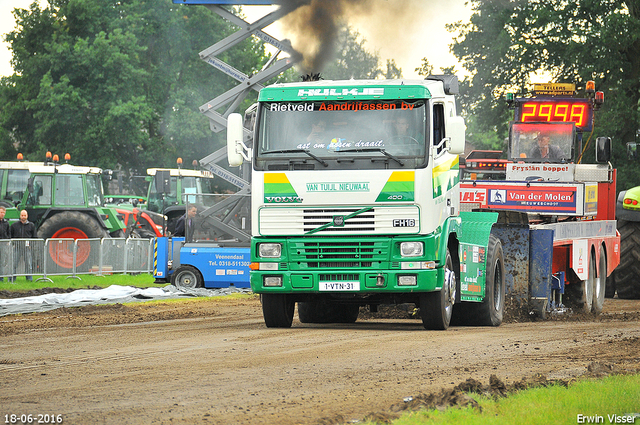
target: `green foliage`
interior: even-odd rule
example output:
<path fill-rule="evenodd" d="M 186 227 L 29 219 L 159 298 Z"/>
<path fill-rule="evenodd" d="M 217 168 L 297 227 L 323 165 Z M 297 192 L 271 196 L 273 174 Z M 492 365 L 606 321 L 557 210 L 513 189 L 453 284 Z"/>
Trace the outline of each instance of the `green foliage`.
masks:
<path fill-rule="evenodd" d="M 473 132 L 468 135 L 471 142 L 477 145 L 492 145 L 491 139 L 502 139 L 507 136 L 508 122 L 513 117 L 503 99 L 506 92 L 527 93 L 534 72 L 541 71 L 549 75 L 549 82 L 562 82 L 575 83 L 581 92 L 587 80 L 595 80 L 597 89 L 605 92 L 605 105 L 597 116 L 593 140 L 599 136 L 608 136 L 613 138 L 613 165 L 618 168 L 618 188 L 623 189 L 640 183 L 640 172 L 636 164 L 626 162 L 625 143 L 633 140 L 640 123 L 639 105 L 640 95 L 640 1 L 597 0 L 582 2 L 543 0 L 532 2 L 524 0 L 470 0 L 474 13 L 469 23 L 456 23 L 449 28 L 459 34 L 451 50 L 471 75 L 462 85 L 462 105 Z M 586 159 L 593 158 L 593 143 L 586 150 Z"/>
<path fill-rule="evenodd" d="M 380 67 L 380 58 L 378 53 L 372 53 L 366 50 L 364 46 L 366 39 L 360 37 L 359 31 L 354 31 L 348 27 L 344 27 L 341 32 L 338 41 L 337 58 L 332 62 L 322 71 L 321 76 L 325 79 L 331 80 L 354 79 L 374 79 L 382 77 L 386 74 Z M 387 74 L 394 75 L 402 72 L 392 63 L 387 63 Z"/>
<path fill-rule="evenodd" d="M 432 74 L 434 69 L 433 65 L 429 64 L 428 57 L 427 59 L 426 57 L 422 59 L 422 63 L 420 67 L 415 69 L 415 70 L 418 74 L 419 75 L 424 76 L 428 76 Z"/>
<path fill-rule="evenodd" d="M 486 424 L 499 425 L 510 425 L 516 422 L 523 425 L 570 424 L 578 423 L 578 415 L 591 416 L 592 424 L 596 416 L 602 416 L 601 423 L 610 423 L 608 415 L 624 416 L 628 420 L 627 414 L 639 414 L 637 401 L 640 396 L 640 376 L 635 375 L 627 376 L 611 376 L 598 381 L 580 381 L 568 387 L 559 386 L 543 387 L 526 390 L 505 398 L 497 400 L 478 395 L 474 396 L 481 409 L 471 408 L 451 408 L 444 411 L 419 411 L 406 414 L 391 423 L 395 425 L 457 424 L 482 425 Z M 589 423 L 585 418 L 583 423 Z"/>
<path fill-rule="evenodd" d="M 0 100 L 5 106 L 0 114 L 0 158 L 14 158 L 18 150 L 31 160 L 43 158 L 47 150 L 62 155 L 69 151 L 73 163 L 108 168 L 138 169 L 143 172 L 147 167 L 172 166 L 179 155 L 188 163 L 206 156 L 223 145 L 222 135 L 211 133 L 208 118 L 199 112 L 199 107 L 234 86 L 236 82 L 199 59 L 198 53 L 234 31 L 232 26 L 206 8 L 176 5 L 169 0 L 50 0 L 49 5 L 41 10 L 36 2 L 27 10 L 15 9 L 18 29 L 5 37 L 12 49 L 15 74 L 0 82 Z M 258 71 L 265 59 L 264 45 L 254 40 L 248 39 L 218 57 L 248 75 Z"/>

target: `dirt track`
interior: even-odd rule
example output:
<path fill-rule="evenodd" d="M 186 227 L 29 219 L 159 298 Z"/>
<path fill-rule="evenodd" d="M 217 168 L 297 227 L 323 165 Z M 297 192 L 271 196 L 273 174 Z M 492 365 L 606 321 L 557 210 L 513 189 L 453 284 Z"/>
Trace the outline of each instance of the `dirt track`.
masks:
<path fill-rule="evenodd" d="M 492 374 L 509 386 L 530 377 L 569 380 L 586 372 L 590 363 L 592 372 L 640 371 L 640 301 L 606 300 L 604 314 L 598 318 L 578 317 L 542 322 L 507 323 L 497 328 L 456 327 L 444 332 L 425 332 L 419 320 L 366 318 L 352 325 L 303 325 L 295 320 L 292 329 L 265 329 L 258 298 L 240 300 L 223 297 L 204 301 L 87 307 L 0 318 L 0 414 L 61 414 L 65 424 L 146 424 L 150 423 L 273 424 L 300 424 L 331 423 L 361 419 L 373 411 L 383 418 L 404 407 L 403 398 L 450 388 L 471 378 L 488 385 Z"/>

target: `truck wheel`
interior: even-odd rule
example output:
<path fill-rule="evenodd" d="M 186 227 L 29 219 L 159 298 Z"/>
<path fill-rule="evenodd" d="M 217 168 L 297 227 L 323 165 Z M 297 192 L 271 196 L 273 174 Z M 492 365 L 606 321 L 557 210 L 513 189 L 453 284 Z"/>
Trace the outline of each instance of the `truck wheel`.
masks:
<path fill-rule="evenodd" d="M 203 279 L 201 273 L 194 267 L 186 265 L 180 267 L 172 274 L 172 284 L 178 288 L 185 289 L 193 289 L 203 287 Z"/>
<path fill-rule="evenodd" d="M 359 305 L 355 304 L 345 304 L 341 305 L 338 305 L 335 307 L 339 309 L 338 319 L 337 317 L 336 323 L 354 323 L 357 321 L 359 314 L 359 309 L 360 311 Z"/>
<path fill-rule="evenodd" d="M 326 312 L 323 308 L 326 303 L 319 301 L 308 301 L 304 302 L 298 302 L 298 316 L 301 323 L 328 323 L 328 320 Z"/>
<path fill-rule="evenodd" d="M 444 280 L 442 290 L 435 292 L 424 293 L 420 295 L 420 313 L 424 328 L 430 330 L 444 330 L 448 329 L 451 319 L 456 292 L 456 284 L 457 278 L 453 266 L 452 258 L 449 250 L 447 247 L 444 270 Z"/>
<path fill-rule="evenodd" d="M 617 220 L 617 227 L 620 234 L 620 244 L 621 248 L 620 263 L 617 267 L 615 273 L 615 288 L 620 299 L 640 299 L 640 222 L 636 222 L 623 220 Z"/>
<path fill-rule="evenodd" d="M 9 208 L 14 208 L 14 205 L 6 201 L 0 201 L 0 207 Z"/>
<path fill-rule="evenodd" d="M 607 282 L 607 262 L 604 247 L 601 246 L 600 251 L 600 258 L 597 272 L 597 276 L 594 280 L 593 298 L 592 305 L 592 311 L 596 316 L 602 312 L 604 302 L 605 294 L 605 289 Z"/>
<path fill-rule="evenodd" d="M 89 215 L 78 211 L 64 211 L 51 216 L 44 221 L 37 231 L 38 237 L 43 239 L 60 238 L 81 239 L 101 238 L 108 237 L 108 234 L 98 221 Z M 73 244 L 63 242 L 49 244 L 49 253 L 50 257 L 59 267 L 69 269 L 73 268 Z M 76 266 L 82 265 L 88 258 L 91 252 L 91 246 L 87 243 L 79 244 L 76 256 Z"/>
<path fill-rule="evenodd" d="M 487 252 L 486 269 L 485 297 L 482 303 L 478 304 L 477 323 L 486 326 L 498 326 L 502 323 L 504 311 L 505 287 L 505 281 L 503 251 L 500 239 L 490 234 Z"/>
<path fill-rule="evenodd" d="M 568 293 L 571 304 L 574 307 L 579 311 L 583 313 L 590 313 L 592 310 L 594 296 L 595 280 L 595 260 L 593 259 L 593 255 L 589 254 L 588 275 L 587 279 L 567 285 L 566 290 Z"/>
<path fill-rule="evenodd" d="M 293 319 L 295 307 L 295 303 L 288 294 L 261 294 L 261 300 L 264 320 L 267 327 L 272 328 L 287 328 L 291 327 Z"/>

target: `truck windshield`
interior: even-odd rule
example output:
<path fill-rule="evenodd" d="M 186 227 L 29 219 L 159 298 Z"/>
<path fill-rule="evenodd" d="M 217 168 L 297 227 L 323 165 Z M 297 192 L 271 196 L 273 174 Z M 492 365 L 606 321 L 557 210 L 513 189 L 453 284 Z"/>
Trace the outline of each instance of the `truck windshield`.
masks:
<path fill-rule="evenodd" d="M 575 136 L 575 127 L 574 123 L 525 123 L 517 122 L 511 124 L 509 142 L 510 158 L 515 161 L 534 162 L 570 162 L 572 158 L 572 149 Z"/>
<path fill-rule="evenodd" d="M 351 168 L 413 168 L 426 165 L 427 108 L 424 100 L 351 100 L 345 101 L 283 102 L 261 103 L 255 145 L 256 159 L 255 164 L 257 169 L 277 169 L 282 166 L 291 169 L 326 168 L 340 169 Z"/>

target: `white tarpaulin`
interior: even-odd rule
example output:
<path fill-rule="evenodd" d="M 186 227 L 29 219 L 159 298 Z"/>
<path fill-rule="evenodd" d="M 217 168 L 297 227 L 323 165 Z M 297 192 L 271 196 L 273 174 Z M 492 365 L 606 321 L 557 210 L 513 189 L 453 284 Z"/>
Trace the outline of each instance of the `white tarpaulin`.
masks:
<path fill-rule="evenodd" d="M 46 311 L 62 307 L 77 307 L 85 305 L 110 304 L 161 299 L 178 298 L 200 296 L 219 296 L 234 293 L 250 293 L 249 289 L 232 287 L 219 289 L 207 289 L 203 288 L 193 289 L 178 289 L 174 285 L 158 288 L 139 288 L 128 286 L 111 285 L 107 288 L 97 290 L 87 289 L 77 290 L 69 293 L 61 294 L 54 293 L 21 298 L 0 299 L 0 316 L 12 314 L 28 313 Z"/>

